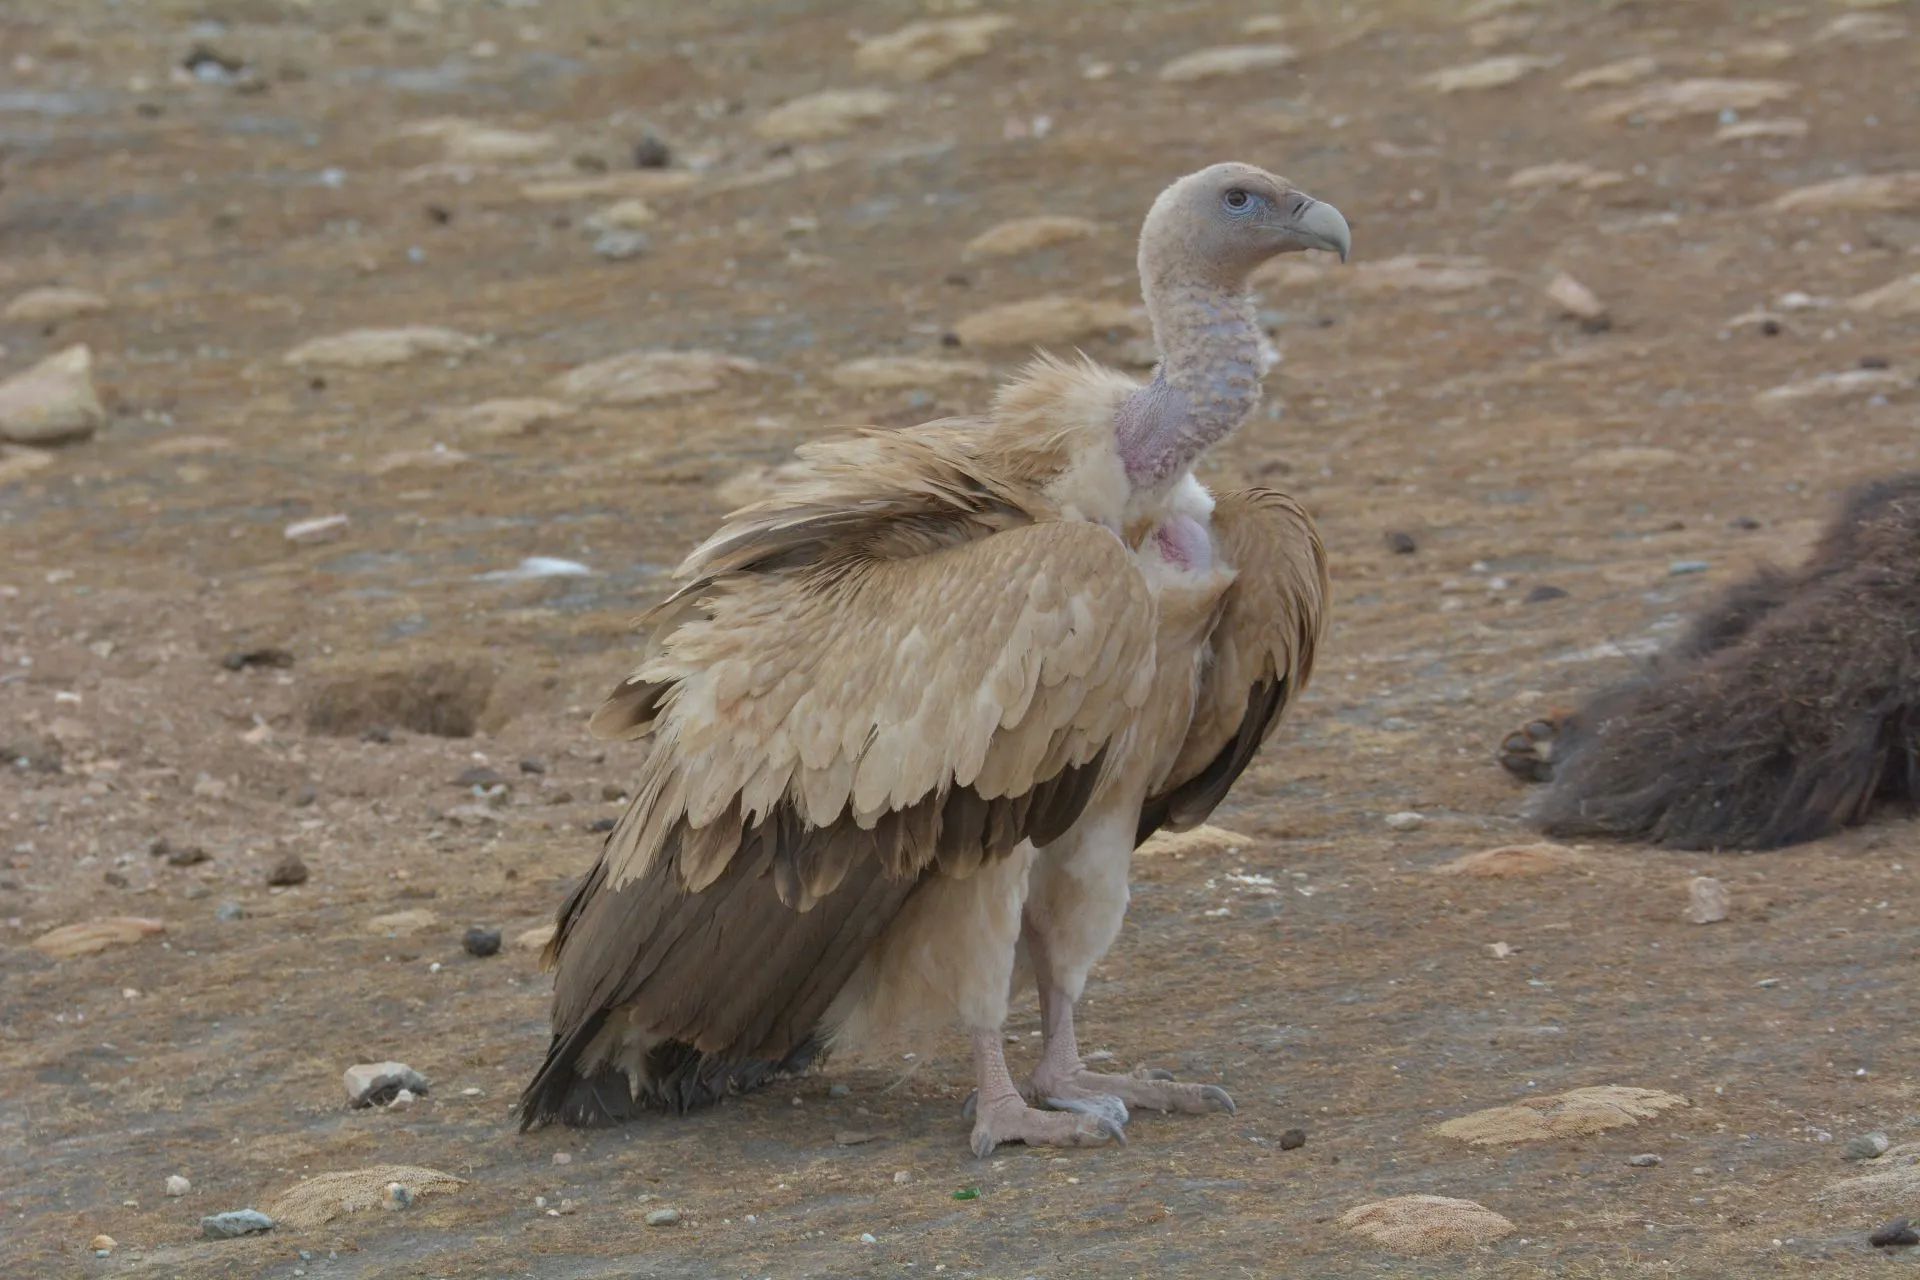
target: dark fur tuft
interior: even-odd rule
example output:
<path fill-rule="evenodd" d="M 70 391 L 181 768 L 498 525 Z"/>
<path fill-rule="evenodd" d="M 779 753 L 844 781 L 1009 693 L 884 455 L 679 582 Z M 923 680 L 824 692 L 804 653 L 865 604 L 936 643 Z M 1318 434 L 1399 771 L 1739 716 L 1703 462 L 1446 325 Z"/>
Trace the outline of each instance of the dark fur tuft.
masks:
<path fill-rule="evenodd" d="M 1862 821 L 1877 801 L 1920 801 L 1920 472 L 1864 486 L 1852 493 L 1804 566 L 1792 571 L 1764 570 L 1730 592 L 1640 676 L 1604 691 L 1560 725 L 1550 759 L 1551 780 L 1529 814 L 1548 833 L 1564 837 L 1612 836 L 1693 849 L 1768 849 L 1810 840 Z"/>

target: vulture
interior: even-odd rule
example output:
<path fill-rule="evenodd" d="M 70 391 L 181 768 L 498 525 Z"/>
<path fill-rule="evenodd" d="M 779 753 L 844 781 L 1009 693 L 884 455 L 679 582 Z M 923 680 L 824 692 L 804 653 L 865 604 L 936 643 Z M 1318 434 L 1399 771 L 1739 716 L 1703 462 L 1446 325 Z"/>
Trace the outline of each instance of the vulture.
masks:
<path fill-rule="evenodd" d="M 1137 262 L 1160 361 L 1146 383 L 1092 363 L 1039 357 L 998 391 L 988 414 L 806 443 L 780 471 L 774 493 L 735 512 L 676 571 L 683 585 L 641 619 L 642 657 L 590 721 L 597 738 L 635 742 L 632 799 L 590 871 L 566 897 L 544 959 L 555 972 L 549 1053 L 518 1103 L 522 1126 L 617 1124 L 648 1108 L 684 1111 L 803 1069 L 820 1053 L 904 1048 L 946 1028 L 969 1035 L 975 1073 L 970 1147 L 982 1157 L 1003 1142 L 1078 1147 L 1122 1139 L 1129 1106 L 1190 1114 L 1234 1108 L 1222 1088 L 1155 1075 L 1089 1072 L 1078 1051 L 1073 1006 L 1123 921 L 1132 851 L 1158 828 L 1190 829 L 1219 804 L 1307 681 L 1325 625 L 1326 554 L 1310 517 L 1291 497 L 1261 487 L 1212 495 L 1191 470 L 1259 404 L 1265 358 L 1247 277 L 1273 255 L 1314 248 L 1348 256 L 1350 229 L 1339 211 L 1255 166 L 1221 163 L 1179 179 L 1158 196 L 1142 225 Z M 1046 1037 L 1037 1066 L 1017 1083 L 1006 1061 L 1003 1028 L 1017 969 L 1036 982 Z"/>
<path fill-rule="evenodd" d="M 1803 565 L 1791 570 L 1763 568 L 1694 619 L 1687 631 L 1643 672 L 1599 693 L 1575 712 L 1528 724 L 1503 742 L 1501 762 L 1522 778 L 1547 784 L 1527 809 L 1532 822 L 1551 835 L 1625 838 L 1690 850 L 1764 850 L 1805 842 L 1862 822 L 1878 802 L 1920 802 L 1920 472 L 1865 483 L 1850 493 Z"/>

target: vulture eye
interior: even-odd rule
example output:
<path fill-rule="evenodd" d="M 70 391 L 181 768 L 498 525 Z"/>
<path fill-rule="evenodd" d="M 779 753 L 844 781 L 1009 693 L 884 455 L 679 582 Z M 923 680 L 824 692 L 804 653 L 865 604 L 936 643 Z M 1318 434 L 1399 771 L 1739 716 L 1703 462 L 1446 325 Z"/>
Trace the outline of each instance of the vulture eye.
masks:
<path fill-rule="evenodd" d="M 1246 211 L 1253 204 L 1253 197 L 1245 189 L 1234 188 L 1227 191 L 1223 198 L 1223 203 L 1228 210 L 1238 213 Z"/>

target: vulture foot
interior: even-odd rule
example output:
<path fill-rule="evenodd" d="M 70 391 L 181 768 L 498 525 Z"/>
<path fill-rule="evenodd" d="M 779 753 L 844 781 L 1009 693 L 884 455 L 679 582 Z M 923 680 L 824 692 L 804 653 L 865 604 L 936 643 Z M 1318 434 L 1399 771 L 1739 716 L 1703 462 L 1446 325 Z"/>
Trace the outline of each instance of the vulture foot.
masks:
<path fill-rule="evenodd" d="M 998 1101 L 977 1112 L 971 1136 L 971 1146 L 975 1156 L 984 1158 L 1003 1143 L 1020 1142 L 1032 1146 L 1087 1147 L 1116 1142 L 1125 1145 L 1124 1128 L 1109 1115 L 1078 1110 L 1044 1111 L 1029 1107 L 1016 1095 Z"/>
<path fill-rule="evenodd" d="M 1041 1080 L 1037 1071 L 1033 1087 L 1045 1096 L 1050 1106 L 1065 1106 L 1059 1099 L 1113 1098 L 1130 1108 L 1182 1114 L 1203 1114 L 1216 1111 L 1234 1115 L 1237 1109 L 1230 1095 L 1217 1085 L 1180 1082 L 1165 1070 L 1142 1068 L 1128 1075 L 1112 1075 L 1079 1070 L 1063 1079 Z"/>

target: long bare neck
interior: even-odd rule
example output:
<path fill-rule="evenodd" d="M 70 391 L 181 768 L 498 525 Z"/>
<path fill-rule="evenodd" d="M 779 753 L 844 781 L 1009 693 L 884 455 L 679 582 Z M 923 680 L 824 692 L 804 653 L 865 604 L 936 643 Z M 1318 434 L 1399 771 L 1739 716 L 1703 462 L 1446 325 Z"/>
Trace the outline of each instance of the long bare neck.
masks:
<path fill-rule="evenodd" d="M 1143 273 L 1143 288 L 1161 363 L 1152 382 L 1124 404 L 1116 424 L 1121 454 L 1132 482 L 1138 487 L 1154 487 L 1188 471 L 1204 451 L 1226 437 L 1257 407 L 1261 397 L 1260 337 L 1253 302 L 1244 287 Z"/>

